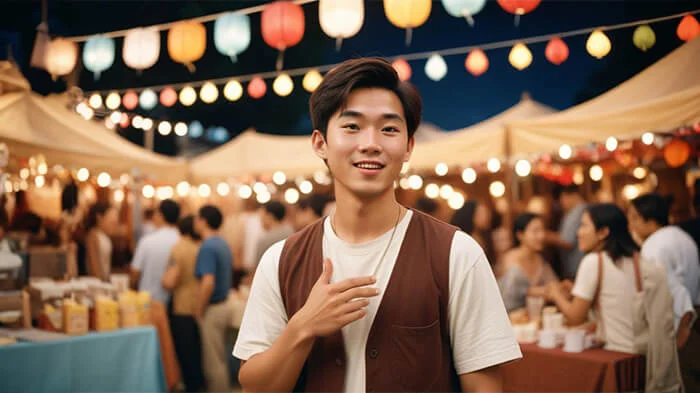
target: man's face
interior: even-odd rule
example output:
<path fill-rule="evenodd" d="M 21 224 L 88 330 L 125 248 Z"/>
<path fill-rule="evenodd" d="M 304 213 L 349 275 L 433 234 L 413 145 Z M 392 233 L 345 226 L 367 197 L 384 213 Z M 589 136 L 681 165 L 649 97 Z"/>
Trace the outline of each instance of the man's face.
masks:
<path fill-rule="evenodd" d="M 198 214 L 194 219 L 193 224 L 194 230 L 197 234 L 201 236 L 203 228 L 204 224 L 205 226 L 203 218 L 201 218 Z"/>
<path fill-rule="evenodd" d="M 409 160 L 414 144 L 413 138 L 409 139 L 404 111 L 399 98 L 391 91 L 378 88 L 362 88 L 355 90 L 349 95 L 345 106 L 332 116 L 328 123 L 326 139 L 316 130 L 311 139 L 317 155 L 326 160 L 337 186 L 345 189 L 360 198 L 371 198 L 393 191 L 393 183 L 399 176 L 403 163 Z"/>
<path fill-rule="evenodd" d="M 655 229 L 652 221 L 648 221 L 643 218 L 631 203 L 627 213 L 629 230 L 642 240 L 642 241 L 649 237 L 653 233 Z"/>

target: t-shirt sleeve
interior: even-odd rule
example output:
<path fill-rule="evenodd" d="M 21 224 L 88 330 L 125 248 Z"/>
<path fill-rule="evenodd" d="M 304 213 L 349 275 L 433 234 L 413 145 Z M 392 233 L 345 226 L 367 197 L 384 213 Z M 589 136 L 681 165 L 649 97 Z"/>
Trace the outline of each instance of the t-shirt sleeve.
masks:
<path fill-rule="evenodd" d="M 455 367 L 458 374 L 466 374 L 523 357 L 519 345 L 516 340 L 494 275 L 483 251 L 476 241 L 463 232 L 459 231 L 454 236 L 450 256 L 450 271 L 448 315 Z"/>
<path fill-rule="evenodd" d="M 269 349 L 286 328 L 288 321 L 286 310 L 282 300 L 279 283 L 278 269 L 280 256 L 284 245 L 284 240 L 275 244 L 264 253 L 256 270 L 239 331 L 237 340 L 233 350 L 233 356 L 242 360 L 247 360 L 253 356 Z"/>
<path fill-rule="evenodd" d="M 195 276 L 199 279 L 203 276 L 207 274 L 216 275 L 216 253 L 213 247 L 207 244 L 203 244 L 198 253 L 195 271 Z"/>
<path fill-rule="evenodd" d="M 585 256 L 580 263 L 576 276 L 574 286 L 572 290 L 572 295 L 590 301 L 594 299 L 598 286 L 598 253 L 592 253 Z"/>
<path fill-rule="evenodd" d="M 146 258 L 145 251 L 147 247 L 144 244 L 146 239 L 142 239 L 142 240 L 138 242 L 131 265 L 133 269 L 139 271 L 143 271 L 145 263 Z"/>

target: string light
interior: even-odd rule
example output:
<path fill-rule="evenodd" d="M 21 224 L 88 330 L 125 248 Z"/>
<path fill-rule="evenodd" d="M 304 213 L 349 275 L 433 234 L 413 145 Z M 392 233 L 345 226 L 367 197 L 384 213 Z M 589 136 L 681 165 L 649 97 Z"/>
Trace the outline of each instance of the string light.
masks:
<path fill-rule="evenodd" d="M 247 185 L 242 185 L 238 190 L 238 195 L 243 199 L 247 199 L 251 197 L 253 192 L 253 190 Z"/>
<path fill-rule="evenodd" d="M 440 162 L 442 163 L 438 163 L 435 168 L 435 171 L 438 176 L 445 176 L 448 172 L 448 168 L 447 164 Z"/>
<path fill-rule="evenodd" d="M 568 144 L 564 144 L 560 146 L 558 153 L 561 159 L 566 160 L 570 159 L 572 155 L 573 152 L 571 146 L 567 145 Z"/>
<path fill-rule="evenodd" d="M 282 185 L 285 184 L 286 180 L 286 176 L 283 172 L 279 171 L 278 171 L 274 173 L 272 177 L 274 183 L 278 185 Z"/>
<path fill-rule="evenodd" d="M 228 195 L 230 191 L 230 187 L 227 183 L 223 182 L 222 182 L 217 185 L 217 193 L 221 196 L 226 196 Z"/>
<path fill-rule="evenodd" d="M 650 132 L 648 132 L 643 134 L 641 139 L 644 144 L 649 146 L 653 144 L 655 139 L 654 134 Z"/>
<path fill-rule="evenodd" d="M 598 165 L 593 165 L 589 170 L 589 174 L 590 178 L 594 181 L 599 181 L 602 179 L 603 175 L 603 169 Z"/>
<path fill-rule="evenodd" d="M 153 186 L 151 185 L 145 185 L 142 189 L 142 194 L 144 198 L 150 199 L 154 197 L 155 195 L 155 190 Z"/>
<path fill-rule="evenodd" d="M 78 180 L 83 182 L 88 180 L 90 174 L 89 170 L 85 168 L 82 168 L 78 170 L 77 174 L 77 178 Z"/>
<path fill-rule="evenodd" d="M 103 172 L 98 175 L 97 179 L 97 183 L 100 187 L 104 188 L 110 185 L 111 181 L 111 177 L 107 172 Z"/>
<path fill-rule="evenodd" d="M 495 158 L 490 158 L 487 163 L 487 167 L 490 172 L 494 173 L 498 172 L 501 168 L 501 163 L 499 159 Z"/>
<path fill-rule="evenodd" d="M 438 197 L 440 192 L 440 187 L 436 184 L 432 183 L 425 186 L 425 195 L 429 198 L 434 199 Z"/>
<path fill-rule="evenodd" d="M 516 162 L 515 167 L 515 171 L 517 175 L 521 177 L 525 177 L 529 175 L 531 171 L 531 164 L 526 160 L 520 160 Z"/>
<path fill-rule="evenodd" d="M 476 181 L 477 177 L 477 175 L 476 171 L 472 168 L 465 168 L 462 174 L 462 180 L 467 184 L 472 184 Z"/>

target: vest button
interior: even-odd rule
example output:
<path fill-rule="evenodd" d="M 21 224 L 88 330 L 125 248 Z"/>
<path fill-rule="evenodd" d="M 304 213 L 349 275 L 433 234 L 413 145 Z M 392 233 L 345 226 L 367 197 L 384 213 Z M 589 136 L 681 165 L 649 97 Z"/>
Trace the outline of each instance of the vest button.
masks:
<path fill-rule="evenodd" d="M 344 363 L 342 358 L 338 357 L 335 360 L 336 365 L 340 367 L 343 366 Z"/>
<path fill-rule="evenodd" d="M 372 359 L 376 359 L 378 357 L 379 351 L 375 348 L 371 348 L 369 352 L 369 357 Z"/>

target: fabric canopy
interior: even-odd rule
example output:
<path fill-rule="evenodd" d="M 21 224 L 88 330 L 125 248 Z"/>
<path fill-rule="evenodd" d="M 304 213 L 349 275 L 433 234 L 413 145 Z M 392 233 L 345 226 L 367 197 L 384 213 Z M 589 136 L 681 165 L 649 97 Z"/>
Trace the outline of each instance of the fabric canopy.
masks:
<path fill-rule="evenodd" d="M 290 176 L 307 175 L 319 170 L 326 170 L 325 163 L 315 155 L 312 149 L 310 136 L 282 136 L 261 134 L 251 129 L 243 133 L 231 141 L 220 147 L 191 160 L 190 165 L 190 174 L 195 181 L 209 181 L 217 179 L 221 180 L 229 177 L 262 174 L 270 174 L 276 171 L 281 171 Z"/>
<path fill-rule="evenodd" d="M 563 144 L 575 146 L 593 142 L 604 142 L 610 135 L 621 139 L 637 138 L 646 132 L 667 131 L 700 121 L 700 73 L 697 68 L 700 61 L 700 39 L 694 39 L 678 48 L 634 77 L 605 93 L 589 101 L 564 111 L 537 119 L 509 123 L 508 128 L 511 140 L 511 156 L 555 151 Z"/>
<path fill-rule="evenodd" d="M 509 122 L 540 117 L 556 112 L 556 110 L 533 100 L 525 92 L 519 103 L 495 116 L 469 127 L 447 133 L 444 137 L 421 144 L 416 144 L 410 162 L 410 168 L 417 170 L 430 170 L 435 168 L 436 164 L 442 162 L 450 166 L 457 166 L 486 160 L 504 155 L 506 147 L 506 139 L 505 124 Z"/>
<path fill-rule="evenodd" d="M 144 175 L 160 181 L 174 182 L 185 179 L 187 172 L 186 161 L 167 157 L 149 151 L 131 143 L 98 123 L 84 119 L 69 108 L 69 98 L 65 95 L 56 95 L 43 97 L 28 90 L 0 94 L 0 139 L 8 145 L 11 155 L 24 156 L 43 154 L 50 164 L 59 164 L 69 167 L 85 167 L 94 172 L 103 171 L 116 175 L 137 169 Z"/>

